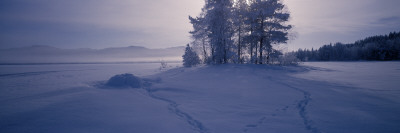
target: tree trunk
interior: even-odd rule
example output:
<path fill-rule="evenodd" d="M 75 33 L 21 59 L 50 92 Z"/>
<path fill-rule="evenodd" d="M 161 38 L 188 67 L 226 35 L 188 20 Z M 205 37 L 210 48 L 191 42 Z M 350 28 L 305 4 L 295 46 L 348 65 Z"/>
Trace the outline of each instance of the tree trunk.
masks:
<path fill-rule="evenodd" d="M 270 52 L 267 52 L 267 64 L 269 64 Z"/>
<path fill-rule="evenodd" d="M 239 26 L 238 42 L 238 61 L 241 65 L 241 26 Z"/>
<path fill-rule="evenodd" d="M 269 39 L 267 41 L 267 64 L 269 64 L 270 53 L 272 52 L 272 46 L 269 45 L 271 45 Z"/>
<path fill-rule="evenodd" d="M 207 59 L 208 61 L 207 56 L 207 55 L 205 47 L 205 40 L 203 37 L 202 42 L 203 46 L 203 50 L 204 54 L 203 52 L 204 56 L 204 60 L 205 62 L 203 63 L 207 63 Z"/>
<path fill-rule="evenodd" d="M 215 63 L 215 54 L 214 56 L 215 46 L 212 44 L 210 44 L 211 48 L 211 54 L 212 62 Z"/>
<path fill-rule="evenodd" d="M 259 64 L 263 64 L 262 59 L 263 46 L 264 32 L 265 32 L 264 29 L 264 19 L 262 16 L 261 23 L 261 29 L 263 32 L 263 34 L 261 36 L 260 43 L 260 47 L 259 51 L 260 55 L 259 60 Z"/>
<path fill-rule="evenodd" d="M 260 42 L 259 55 L 260 53 L 259 58 L 259 64 L 263 64 L 262 56 L 263 54 L 263 48 L 262 50 L 263 44 L 263 38 L 260 39 Z"/>
<path fill-rule="evenodd" d="M 255 53 L 254 51 L 255 55 L 255 64 L 258 64 L 258 57 L 257 59 L 258 55 L 257 52 L 258 54 L 257 50 L 258 52 L 258 45 L 257 44 L 259 43 L 255 43 Z"/>
<path fill-rule="evenodd" d="M 223 45 L 224 43 L 223 48 L 224 52 L 223 50 L 224 53 L 223 64 L 227 63 L 227 50 L 226 43 L 226 39 L 224 39 L 223 43 L 224 41 Z"/>
<path fill-rule="evenodd" d="M 251 39 L 250 44 L 250 61 L 252 64 L 254 59 L 253 58 L 253 51 L 254 45 L 253 38 L 252 33 L 253 35 L 253 28 L 251 28 L 250 35 L 251 38 L 249 39 Z"/>

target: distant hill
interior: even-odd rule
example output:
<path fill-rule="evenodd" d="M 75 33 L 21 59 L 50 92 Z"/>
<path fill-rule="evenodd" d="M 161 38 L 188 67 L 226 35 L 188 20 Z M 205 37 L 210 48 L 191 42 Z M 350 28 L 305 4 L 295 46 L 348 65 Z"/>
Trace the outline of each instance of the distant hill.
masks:
<path fill-rule="evenodd" d="M 100 63 L 123 62 L 157 62 L 161 60 L 168 61 L 182 61 L 181 57 L 184 51 L 184 46 L 178 47 L 174 47 L 162 49 L 150 49 L 143 47 L 137 46 L 121 47 L 117 47 L 101 49 L 91 49 L 87 48 L 77 49 L 65 49 L 57 48 L 49 46 L 41 45 L 37 45 L 33 46 L 17 48 L 4 49 L 0 49 L 0 63 L 4 64 L 11 63 Z"/>

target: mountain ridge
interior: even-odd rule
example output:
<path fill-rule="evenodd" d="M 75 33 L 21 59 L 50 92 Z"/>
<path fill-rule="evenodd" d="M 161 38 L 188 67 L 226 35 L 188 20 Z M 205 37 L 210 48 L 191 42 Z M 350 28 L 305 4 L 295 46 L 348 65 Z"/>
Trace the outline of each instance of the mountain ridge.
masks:
<path fill-rule="evenodd" d="M 151 49 L 145 47 L 139 46 L 118 47 L 114 47 L 99 49 L 84 48 L 72 49 L 66 49 L 60 48 L 44 45 L 31 45 L 33 46 L 20 47 L 18 48 L 0 49 L 0 63 L 54 63 L 77 62 L 151 62 L 163 60 L 168 61 L 181 61 L 181 56 L 184 51 L 184 46 L 173 47 L 169 48 Z"/>

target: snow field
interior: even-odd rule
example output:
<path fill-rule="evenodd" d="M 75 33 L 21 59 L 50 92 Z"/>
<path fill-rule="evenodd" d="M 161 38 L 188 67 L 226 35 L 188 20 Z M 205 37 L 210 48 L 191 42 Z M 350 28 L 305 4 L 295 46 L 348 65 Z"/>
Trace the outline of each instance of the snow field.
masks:
<path fill-rule="evenodd" d="M 187 69 L 178 69 L 161 74 L 162 82 L 158 84 L 154 84 L 150 89 L 159 88 L 151 92 L 156 96 L 167 98 L 172 101 L 178 101 L 180 109 L 186 112 L 191 112 L 191 116 L 201 122 L 204 127 L 201 131 L 204 132 L 245 132 L 253 130 L 262 124 L 268 125 L 268 121 L 276 117 L 286 118 L 279 120 L 281 124 L 276 123 L 267 130 L 271 131 L 275 130 L 278 132 L 283 130 L 297 129 L 302 126 L 302 119 L 299 117 L 290 117 L 297 114 L 296 106 L 297 104 L 296 100 L 302 98 L 302 95 L 285 86 L 277 84 L 267 80 L 269 77 L 265 75 L 260 75 L 255 72 L 264 71 L 256 66 L 251 67 L 247 66 L 223 66 L 199 68 L 191 70 Z M 296 124 L 290 125 L 284 125 L 287 127 L 293 126 L 296 128 L 281 128 L 284 122 Z M 198 126 L 193 128 L 201 129 Z M 287 97 L 282 100 L 282 96 Z"/>
<path fill-rule="evenodd" d="M 168 70 L 160 70 L 160 64 L 102 64 L 42 65 L 0 66 L 0 132 L 8 132 L 13 133 L 28 132 L 127 132 L 156 133 L 160 132 L 193 133 L 258 133 L 264 132 L 299 133 L 319 133 L 388 132 L 400 132 L 400 103 L 398 84 L 399 62 L 330 62 L 328 63 L 310 63 L 299 66 L 284 67 L 259 65 L 227 65 L 205 66 L 190 68 L 176 68 Z M 148 84 L 142 88 L 115 89 L 109 86 L 103 86 L 112 76 L 125 73 L 131 73 L 139 77 Z M 373 80 L 368 75 L 379 77 Z"/>
<path fill-rule="evenodd" d="M 67 133 L 76 132 L 80 133 L 95 132 L 162 132 L 166 131 L 177 132 L 192 132 L 191 128 L 184 126 L 180 126 L 186 124 L 166 110 L 167 106 L 165 102 L 154 100 L 140 91 L 129 89 L 113 89 L 97 88 L 95 84 L 111 77 L 116 74 L 127 72 L 134 73 L 142 76 L 159 72 L 159 64 L 121 64 L 81 65 L 71 65 L 19 66 L 1 66 L 2 74 L 0 78 L 1 91 L 0 95 L 0 132 L 14 133 L 41 132 L 47 132 L 51 133 L 58 132 L 63 132 Z M 57 72 L 46 73 L 45 70 Z M 17 71 L 19 67 L 22 72 Z M 165 120 L 169 120 L 166 124 Z"/>

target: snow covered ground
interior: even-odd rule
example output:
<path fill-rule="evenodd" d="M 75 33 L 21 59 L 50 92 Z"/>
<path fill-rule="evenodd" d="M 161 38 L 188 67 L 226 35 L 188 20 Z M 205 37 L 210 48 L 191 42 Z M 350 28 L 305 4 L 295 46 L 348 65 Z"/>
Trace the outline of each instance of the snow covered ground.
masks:
<path fill-rule="evenodd" d="M 299 133 L 316 133 L 323 132 L 332 133 L 375 132 L 400 132 L 400 86 L 400 62 L 312 62 L 296 66 L 285 67 L 258 65 L 228 65 L 206 66 L 191 68 L 176 68 L 181 65 L 169 63 L 169 70 L 160 70 L 160 63 L 124 64 L 81 64 L 39 65 L 0 65 L 0 132 L 11 133 L 42 132 L 69 132 L 119 132 L 162 133 L 166 132 L 183 133 L 258 133 L 262 132 Z M 144 82 L 152 84 L 139 89 L 125 88 L 116 88 L 102 85 L 112 76 L 124 73 L 131 73 L 144 79 Z"/>

